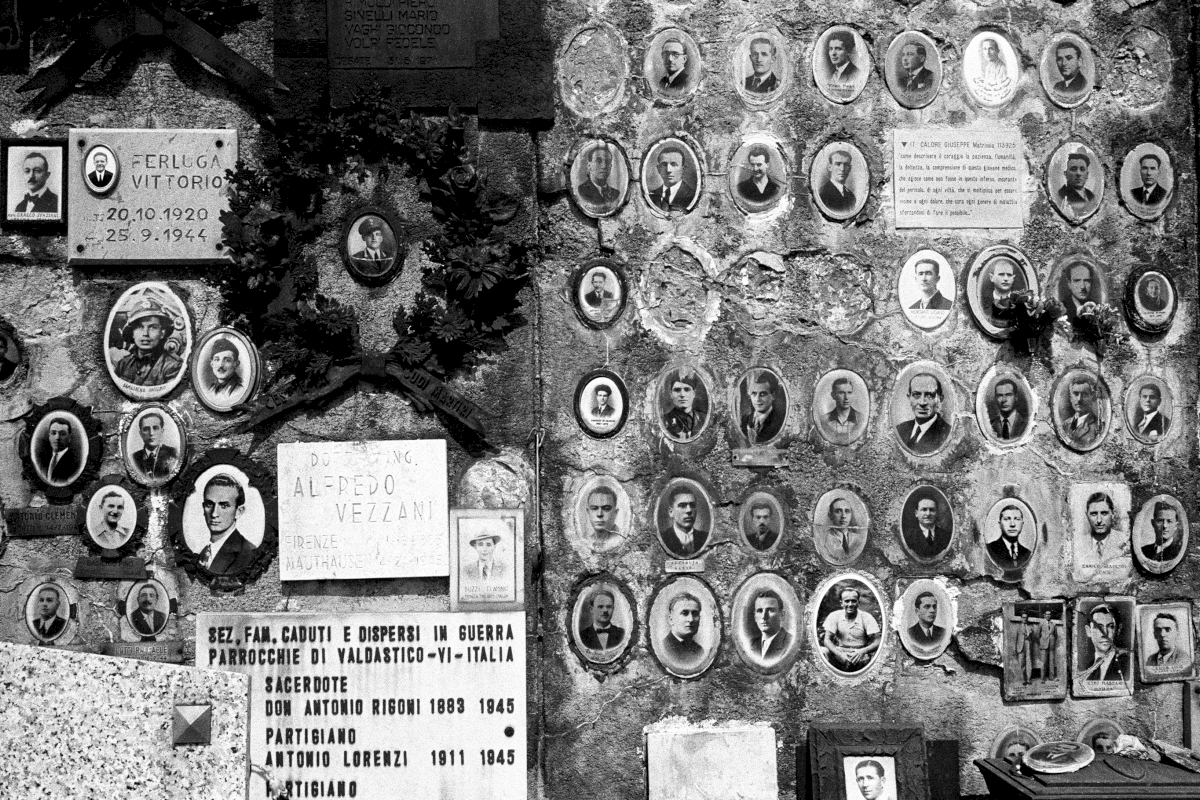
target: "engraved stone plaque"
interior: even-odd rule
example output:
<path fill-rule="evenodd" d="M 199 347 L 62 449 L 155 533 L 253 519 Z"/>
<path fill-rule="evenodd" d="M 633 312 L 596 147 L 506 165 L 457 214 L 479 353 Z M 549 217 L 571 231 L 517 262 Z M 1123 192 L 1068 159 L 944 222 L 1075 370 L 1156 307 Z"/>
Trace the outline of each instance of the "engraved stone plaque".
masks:
<path fill-rule="evenodd" d="M 328 0 L 329 66 L 333 69 L 427 69 L 476 66 L 475 41 L 499 39 L 499 0 L 373 0 Z"/>
<path fill-rule="evenodd" d="M 1022 185 L 1024 177 L 1023 147 L 1018 130 L 998 128 L 986 131 L 961 131 L 925 129 L 896 130 L 893 134 L 893 151 L 896 228 L 1022 228 Z"/>

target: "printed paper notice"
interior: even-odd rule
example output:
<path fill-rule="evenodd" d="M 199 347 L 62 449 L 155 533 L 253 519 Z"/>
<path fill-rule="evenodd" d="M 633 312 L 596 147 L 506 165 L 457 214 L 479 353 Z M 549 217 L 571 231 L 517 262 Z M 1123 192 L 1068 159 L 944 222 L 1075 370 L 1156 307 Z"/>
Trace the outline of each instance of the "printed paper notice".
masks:
<path fill-rule="evenodd" d="M 1023 224 L 1022 187 L 1024 176 L 1023 149 L 1019 132 L 1015 130 L 965 131 L 908 129 L 893 131 L 893 152 L 896 228 L 1021 228 Z"/>

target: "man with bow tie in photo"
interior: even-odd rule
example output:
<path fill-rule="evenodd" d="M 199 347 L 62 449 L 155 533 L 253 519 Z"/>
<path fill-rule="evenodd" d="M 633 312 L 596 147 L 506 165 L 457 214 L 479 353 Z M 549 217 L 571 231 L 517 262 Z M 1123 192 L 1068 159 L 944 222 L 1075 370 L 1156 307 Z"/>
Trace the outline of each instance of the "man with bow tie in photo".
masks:
<path fill-rule="evenodd" d="M 60 207 L 58 195 L 50 189 L 48 184 L 51 174 L 48 160 L 43 153 L 35 151 L 27 154 L 22 162 L 21 173 L 24 179 L 26 194 L 18 199 L 12 209 L 12 213 L 25 214 L 33 213 L 58 215 Z"/>
<path fill-rule="evenodd" d="M 592 596 L 589 602 L 592 614 L 592 624 L 580 631 L 580 642 L 585 647 L 598 650 L 607 650 L 617 647 L 625 641 L 626 629 L 611 623 L 615 604 L 614 593 L 607 589 L 599 589 Z"/>

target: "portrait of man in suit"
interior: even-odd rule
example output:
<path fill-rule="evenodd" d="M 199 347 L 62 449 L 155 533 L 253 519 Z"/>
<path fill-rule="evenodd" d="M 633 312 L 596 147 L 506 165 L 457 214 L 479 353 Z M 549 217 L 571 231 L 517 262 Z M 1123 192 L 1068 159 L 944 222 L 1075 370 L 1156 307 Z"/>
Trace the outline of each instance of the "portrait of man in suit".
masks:
<path fill-rule="evenodd" d="M 136 469 L 144 475 L 153 479 L 162 479 L 169 478 L 178 465 L 178 449 L 163 443 L 164 429 L 164 415 L 157 411 L 148 411 L 142 415 L 138 421 L 138 431 L 144 446 L 132 454 L 133 463 Z"/>
<path fill-rule="evenodd" d="M 24 184 L 25 192 L 23 196 L 17 194 L 17 200 L 10 210 L 15 213 L 29 213 L 58 214 L 60 209 L 60 197 L 50 187 L 49 183 L 52 176 L 52 172 L 49 161 L 44 153 L 37 151 L 27 152 L 21 163 L 21 174 Z M 10 197 L 14 196 L 10 191 Z"/>
<path fill-rule="evenodd" d="M 1067 154 L 1063 185 L 1052 196 L 1059 208 L 1069 219 L 1078 220 L 1085 218 L 1095 210 L 1099 202 L 1094 192 L 1087 187 L 1090 173 L 1091 157 L 1081 150 Z"/>
<path fill-rule="evenodd" d="M 890 775 L 880 760 L 892 760 L 884 758 L 869 758 L 858 762 L 854 767 L 854 783 L 862 800 L 897 800 L 897 796 L 894 776 Z M 857 800 L 847 789 L 847 800 Z"/>
<path fill-rule="evenodd" d="M 912 376 L 908 383 L 907 395 L 913 418 L 894 427 L 897 438 L 903 448 L 916 455 L 928 455 L 937 451 L 949 440 L 952 426 L 940 415 L 944 394 L 941 382 L 934 374 L 922 372 Z"/>
<path fill-rule="evenodd" d="M 1139 438 L 1153 442 L 1157 442 L 1170 430 L 1171 420 L 1161 407 L 1163 398 L 1161 388 L 1154 382 L 1145 382 L 1138 390 L 1138 404 L 1134 413 L 1133 428 Z"/>
<path fill-rule="evenodd" d="M 210 375 L 205 375 L 202 383 L 204 391 L 213 402 L 222 406 L 232 406 L 244 398 L 246 386 L 240 354 L 237 346 L 231 339 L 221 336 L 213 341 L 209 347 L 208 367 Z"/>
<path fill-rule="evenodd" d="M 130 613 L 129 618 L 132 626 L 136 632 L 146 639 L 152 640 L 166 627 L 167 615 L 156 608 L 159 596 L 157 588 L 151 583 L 146 583 L 137 590 L 137 608 Z"/>
<path fill-rule="evenodd" d="M 203 491 L 201 508 L 210 539 L 198 555 L 199 566 L 214 575 L 239 575 L 247 570 L 257 554 L 258 547 L 254 545 L 238 530 L 237 523 L 245 512 L 246 500 L 245 489 L 239 480 L 230 474 L 219 473 L 208 479 Z"/>
<path fill-rule="evenodd" d="M 668 436 L 678 441 L 684 442 L 689 441 L 699 434 L 706 420 L 707 396 L 706 390 L 703 397 L 697 397 L 704 388 L 698 373 L 688 368 L 682 368 L 668 376 L 670 408 L 663 416 L 663 424 Z"/>
<path fill-rule="evenodd" d="M 698 634 L 702 611 L 702 605 L 700 599 L 690 592 L 684 591 L 671 598 L 668 608 L 669 631 L 659 642 L 661 650 L 667 660 L 684 668 L 696 665 L 704 657 L 705 649 L 695 638 Z"/>
<path fill-rule="evenodd" d="M 48 584 L 37 588 L 34 606 L 35 615 L 32 626 L 35 637 L 44 642 L 51 642 L 60 637 L 66 629 L 68 620 L 59 614 L 62 604 L 62 592 L 60 588 L 54 585 Z"/>
<path fill-rule="evenodd" d="M 855 385 L 849 374 L 841 373 L 835 377 L 830 388 L 830 399 L 833 405 L 826 411 L 821 412 L 819 420 L 822 433 L 835 444 L 848 444 L 865 428 L 865 418 L 862 412 L 855 408 L 856 398 L 856 390 Z M 864 398 L 856 402 L 867 402 Z"/>
<path fill-rule="evenodd" d="M 609 650 L 617 647 L 624 643 L 626 636 L 626 630 L 612 622 L 615 605 L 615 592 L 607 588 L 601 588 L 594 592 L 588 602 L 591 610 L 591 624 L 581 629 L 579 633 L 580 642 L 584 647 L 596 650 Z"/>
<path fill-rule="evenodd" d="M 782 628 L 785 609 L 780 595 L 772 589 L 763 589 L 756 594 L 753 603 L 753 614 L 755 629 L 750 639 L 750 652 L 764 662 L 776 661 L 787 653 L 792 641 L 791 634 Z"/>
<path fill-rule="evenodd" d="M 762 551 L 770 550 L 775 544 L 780 534 L 781 521 L 777 519 L 774 509 L 770 503 L 763 501 L 752 503 L 744 531 L 747 541 L 755 550 Z"/>
<path fill-rule="evenodd" d="M 1141 185 L 1132 189 L 1131 194 L 1137 203 L 1147 206 L 1153 206 L 1162 203 L 1166 198 L 1167 194 L 1166 190 L 1159 182 L 1159 174 L 1161 167 L 1161 160 L 1159 156 L 1151 152 L 1142 156 L 1139 160 L 1139 174 L 1141 181 Z"/>
<path fill-rule="evenodd" d="M 362 247 L 351 253 L 350 257 L 353 264 L 360 273 L 367 276 L 378 276 L 384 274 L 392 267 L 396 254 L 385 243 L 385 221 L 375 214 L 367 214 L 358 224 L 356 230 L 363 243 Z M 389 231 L 391 237 L 394 242 L 394 233 Z"/>
<path fill-rule="evenodd" d="M 1083 65 L 1081 48 L 1072 41 L 1061 41 L 1055 48 L 1055 64 L 1061 77 L 1053 86 L 1054 92 L 1063 95 L 1076 95 L 1088 89 L 1088 81 L 1082 70 Z"/>
<path fill-rule="evenodd" d="M 1081 261 L 1067 265 L 1063 270 L 1059 282 L 1059 293 L 1067 318 L 1073 323 L 1080 319 L 1082 312 L 1089 307 L 1094 308 L 1101 300 L 1100 286 L 1092 268 L 1088 263 Z"/>
<path fill-rule="evenodd" d="M 858 517 L 854 507 L 862 501 L 852 496 L 847 489 L 832 489 L 820 498 L 814 508 L 814 543 L 818 552 L 826 561 L 839 566 L 851 563 L 861 555 L 865 546 L 869 527 L 868 520 Z M 821 514 L 822 507 L 827 498 L 829 503 Z M 861 508 L 866 513 L 865 504 Z"/>
<path fill-rule="evenodd" d="M 787 414 L 777 377 L 768 369 L 753 370 L 742 380 L 741 395 L 750 401 L 742 406 L 745 410 L 741 416 L 739 429 L 751 447 L 769 442 L 780 433 Z"/>
<path fill-rule="evenodd" d="M 858 201 L 848 182 L 852 168 L 852 157 L 849 150 L 839 149 L 831 152 L 828 158 L 828 179 L 822 183 L 818 191 L 818 197 L 827 210 L 833 214 L 850 214 L 858 207 Z"/>
<path fill-rule="evenodd" d="M 939 491 L 932 487 L 926 486 L 915 489 L 906 500 L 901 521 L 901 528 L 904 541 L 910 552 L 920 559 L 933 559 L 943 554 L 950 546 L 953 535 L 952 528 L 940 522 L 945 518 L 953 524 L 952 516 L 944 498 Z"/>
<path fill-rule="evenodd" d="M 612 206 L 620 199 L 621 191 L 609 184 L 609 178 L 612 172 L 613 156 L 608 143 L 598 142 L 586 151 L 587 178 L 575 188 L 580 199 L 600 210 L 611 210 Z"/>
<path fill-rule="evenodd" d="M 679 95 L 687 90 L 690 77 L 688 69 L 688 55 L 687 50 L 682 40 L 678 38 L 668 38 L 662 43 L 660 51 L 663 65 L 663 74 L 658 83 L 660 92 L 669 95 Z"/>
<path fill-rule="evenodd" d="M 666 497 L 666 514 L 668 525 L 660 530 L 660 537 L 668 553 L 677 558 L 692 558 L 704 548 L 710 532 L 698 526 L 699 505 L 701 500 L 708 501 L 695 488 L 686 483 L 672 487 Z M 706 516 L 711 516 L 709 510 L 705 508 Z"/>
<path fill-rule="evenodd" d="M 1013 442 L 1020 439 L 1026 433 L 1029 423 L 1029 404 L 1025 388 L 1019 384 L 1015 377 L 1001 376 L 993 383 L 991 393 L 991 402 L 987 403 L 988 425 L 993 435 L 1003 443 Z"/>
<path fill-rule="evenodd" d="M 848 30 L 835 30 L 828 35 L 826 46 L 826 63 L 825 78 L 828 83 L 835 87 L 844 87 L 853 86 L 860 77 L 860 70 L 853 62 L 856 46 L 855 36 Z"/>
<path fill-rule="evenodd" d="M 1013 502 L 1003 504 L 999 512 L 998 527 L 998 536 L 987 543 L 986 551 L 991 561 L 1006 572 L 1014 572 L 1023 569 L 1031 558 L 1033 550 L 1020 541 L 1026 522 L 1025 513 L 1021 505 Z M 1032 541 L 1037 532 L 1031 532 L 1028 538 Z"/>
<path fill-rule="evenodd" d="M 688 171 L 688 157 L 682 145 L 670 143 L 660 147 L 655 159 L 655 168 L 661 183 L 660 187 L 652 190 L 650 195 L 652 204 L 662 211 L 668 213 L 689 211 L 696 197 L 696 186 L 685 178 Z M 691 164 L 696 163 L 693 156 Z M 690 170 L 694 173 L 694 167 Z"/>
<path fill-rule="evenodd" d="M 34 462 L 49 484 L 57 487 L 66 486 L 78 476 L 86 459 L 86 453 L 80 453 L 79 448 L 83 444 L 73 432 L 72 418 L 61 414 L 50 417 L 46 430 L 45 438 L 37 449 L 40 455 Z"/>
<path fill-rule="evenodd" d="M 1131 653 L 1128 648 L 1121 647 L 1118 643 L 1124 634 L 1122 621 L 1115 606 L 1101 602 L 1092 607 L 1086 616 L 1085 632 L 1091 646 L 1091 661 L 1083 660 L 1087 654 L 1081 642 L 1078 680 L 1084 683 L 1118 681 L 1131 685 L 1133 678 Z"/>
<path fill-rule="evenodd" d="M 899 66 L 898 74 L 899 78 L 898 87 L 900 91 L 906 94 L 923 94 L 934 88 L 934 74 L 929 68 L 925 66 L 927 58 L 927 47 L 919 41 L 912 41 L 903 45 L 900 51 Z"/>
<path fill-rule="evenodd" d="M 1167 611 L 1157 611 L 1151 623 L 1151 629 L 1156 649 L 1145 658 L 1144 665 L 1149 671 L 1163 673 L 1190 673 L 1194 660 L 1193 653 L 1187 648 L 1181 646 L 1181 622 L 1178 614 Z M 1185 636 L 1185 641 L 1190 642 L 1190 636 Z M 1190 623 L 1186 616 L 1182 621 Z"/>
<path fill-rule="evenodd" d="M 1176 560 L 1180 554 L 1183 546 L 1178 509 L 1169 502 L 1160 500 L 1155 502 L 1151 519 L 1151 525 L 1154 535 L 1154 541 L 1141 547 L 1141 555 L 1152 571 L 1159 569 Z"/>
<path fill-rule="evenodd" d="M 112 181 L 114 176 L 113 172 L 108 169 L 108 156 L 105 152 L 97 150 L 92 157 L 92 169 L 87 175 L 88 182 L 95 188 L 100 189 L 106 189 Z"/>
<path fill-rule="evenodd" d="M 624 540 L 617 522 L 620 511 L 617 494 L 613 489 L 605 485 L 600 485 L 588 492 L 585 505 L 586 524 L 583 529 L 587 532 L 588 545 L 596 552 L 608 552 L 620 546 Z"/>
<path fill-rule="evenodd" d="M 951 300 L 945 297 L 940 291 L 938 285 L 940 278 L 940 265 L 934 259 L 921 259 L 913 267 L 920 298 L 910 305 L 910 310 L 922 310 L 926 309 L 944 311 L 950 310 L 952 306 Z"/>
<path fill-rule="evenodd" d="M 769 147 L 759 144 L 751 146 L 743 172 L 748 176 L 736 185 L 737 194 L 748 203 L 756 205 L 771 204 L 782 196 L 783 187 L 769 172 L 771 153 Z"/>
<path fill-rule="evenodd" d="M 99 515 L 99 522 L 95 526 L 87 525 L 92 539 L 104 549 L 115 550 L 129 541 L 133 532 L 133 528 L 122 524 L 126 507 L 126 499 L 122 493 L 114 490 L 102 492 L 97 504 Z"/>
<path fill-rule="evenodd" d="M 1014 260 L 1006 255 L 996 255 L 986 263 L 979 289 L 980 305 L 987 322 L 1000 329 L 1010 327 L 1020 312 L 1013 292 L 1026 289 L 1025 275 Z"/>
<path fill-rule="evenodd" d="M 616 410 L 610 402 L 613 390 L 611 385 L 604 383 L 600 383 L 593 388 L 593 402 L 590 411 L 593 417 L 602 418 L 613 418 L 616 414 Z"/>
<path fill-rule="evenodd" d="M 914 646 L 918 649 L 933 649 L 943 646 L 948 640 L 947 629 L 935 623 L 938 613 L 938 598 L 932 591 L 924 591 L 917 595 L 914 601 L 914 606 L 916 614 L 916 622 L 907 628 L 907 633 Z"/>
<path fill-rule="evenodd" d="M 1066 404 L 1060 415 L 1063 420 L 1061 429 L 1069 445 L 1079 448 L 1088 448 L 1097 443 L 1105 432 L 1105 428 L 1097 413 L 1097 384 L 1091 376 L 1081 373 L 1074 376 L 1069 383 Z"/>
<path fill-rule="evenodd" d="M 745 78 L 744 83 L 745 90 L 752 93 L 762 95 L 769 94 L 779 88 L 780 81 L 774 70 L 777 51 L 776 45 L 768 38 L 764 36 L 753 38 L 750 44 L 749 51 L 749 59 L 752 73 Z"/>
<path fill-rule="evenodd" d="M 590 275 L 591 289 L 583 295 L 584 302 L 587 306 L 598 309 L 607 304 L 615 301 L 615 295 L 607 286 L 608 276 L 603 270 L 597 269 Z"/>

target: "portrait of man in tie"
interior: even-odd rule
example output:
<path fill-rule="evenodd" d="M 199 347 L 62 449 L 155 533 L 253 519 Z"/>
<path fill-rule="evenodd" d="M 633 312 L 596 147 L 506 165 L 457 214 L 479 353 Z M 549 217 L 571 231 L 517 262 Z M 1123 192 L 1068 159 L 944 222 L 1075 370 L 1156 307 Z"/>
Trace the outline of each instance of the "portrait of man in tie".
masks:
<path fill-rule="evenodd" d="M 1150 142 L 1143 142 L 1132 148 L 1123 158 L 1119 178 L 1120 189 L 1124 207 L 1135 217 L 1145 220 L 1154 220 L 1163 215 L 1173 195 L 1175 184 L 1175 174 L 1170 154 L 1160 145 Z"/>
<path fill-rule="evenodd" d="M 707 489 L 698 482 L 687 478 L 673 478 L 660 494 L 656 507 L 655 519 L 661 545 L 671 558 L 688 559 L 697 557 L 708 544 L 714 514 L 712 502 Z"/>
<path fill-rule="evenodd" d="M 1160 575 L 1170 572 L 1178 565 L 1187 552 L 1190 535 L 1188 516 L 1177 498 L 1166 494 L 1159 494 L 1150 498 L 1141 506 L 1132 526 L 1132 551 L 1142 568 L 1151 574 Z"/>
<path fill-rule="evenodd" d="M 582 144 L 572 162 L 571 173 L 572 196 L 584 214 L 593 217 L 603 217 L 613 215 L 624 202 L 629 186 L 629 167 L 625 154 L 616 143 L 602 139 L 591 139 Z"/>
<path fill-rule="evenodd" d="M 84 182 L 89 191 L 95 194 L 104 195 L 114 190 L 119 182 L 120 164 L 114 152 L 107 145 L 100 144 L 92 146 L 86 153 L 83 160 Z"/>
<path fill-rule="evenodd" d="M 931 38 L 920 32 L 909 30 L 898 35 L 888 47 L 884 71 L 889 89 L 899 104 L 907 108 L 921 108 L 932 102 L 940 87 L 942 71 L 938 46 Z"/>
<path fill-rule="evenodd" d="M 65 210 L 63 200 L 65 193 L 63 185 L 65 144 L 47 139 L 10 141 L 3 143 L 6 185 L 5 221 L 13 223 L 52 223 L 65 221 Z"/>
<path fill-rule="evenodd" d="M 72 619 L 71 609 L 73 604 L 64 588 L 56 582 L 48 582 L 37 585 L 27 598 L 25 612 L 27 627 L 39 643 L 50 644 L 62 639 Z"/>
<path fill-rule="evenodd" d="M 1033 394 L 1025 377 L 1014 368 L 1007 365 L 996 365 L 985 374 L 976 393 L 976 416 L 980 424 L 980 430 L 994 444 L 1005 447 L 1021 444 L 1032 431 Z"/>
<path fill-rule="evenodd" d="M 863 208 L 870 190 L 870 176 L 867 162 L 859 149 L 849 141 L 839 140 L 827 144 L 814 156 L 810 169 L 810 184 L 819 209 L 827 216 L 835 220 L 845 220 L 853 217 Z"/>
<path fill-rule="evenodd" d="M 82 423 L 75 415 L 64 411 L 57 411 L 49 414 L 40 421 L 34 431 L 31 450 L 34 467 L 40 479 L 52 487 L 67 487 L 79 478 L 88 460 L 90 445 Z"/>
<path fill-rule="evenodd" d="M 1157 444 L 1171 431 L 1173 408 L 1173 393 L 1167 383 L 1157 376 L 1147 375 L 1133 382 L 1126 394 L 1126 405 L 1127 423 L 1131 432 L 1137 440 L 1147 444 Z"/>
<path fill-rule="evenodd" d="M 702 179 L 699 160 L 690 146 L 681 139 L 671 137 L 655 143 L 647 152 L 642 165 L 642 183 L 647 203 L 660 214 L 669 216 L 683 214 L 692 210 L 697 203 Z"/>
<path fill-rule="evenodd" d="M 941 367 L 931 362 L 918 362 L 901 372 L 896 381 L 891 404 L 896 440 L 904 451 L 916 456 L 931 456 L 942 450 L 950 440 L 953 428 L 952 418 L 957 404 L 950 378 Z"/>
<path fill-rule="evenodd" d="M 1087 452 L 1100 446 L 1109 431 L 1111 414 L 1111 400 L 1106 385 L 1096 373 L 1086 368 L 1074 368 L 1057 378 L 1053 391 L 1053 404 L 1055 427 L 1061 441 L 1071 449 L 1081 452 Z"/>
<path fill-rule="evenodd" d="M 946 554 L 952 542 L 954 529 L 954 517 L 949 501 L 941 490 L 931 485 L 922 485 L 913 489 L 905 500 L 901 515 L 901 529 L 903 542 L 908 552 L 919 560 L 927 562 L 938 560 Z"/>
<path fill-rule="evenodd" d="M 867 82 L 870 71 L 869 47 L 861 35 L 854 29 L 844 25 L 837 25 L 828 29 L 818 38 L 813 51 L 812 62 L 813 77 L 819 89 L 826 98 L 837 103 L 849 103 L 859 96 Z"/>
<path fill-rule="evenodd" d="M 921 579 L 910 584 L 901 596 L 900 605 L 903 610 L 903 615 L 899 629 L 900 639 L 905 648 L 916 658 L 926 660 L 938 658 L 949 644 L 956 624 L 956 608 L 945 588 L 939 582 L 929 579 Z"/>
<path fill-rule="evenodd" d="M 572 613 L 574 641 L 584 659 L 593 664 L 610 664 L 622 656 L 631 647 L 634 622 L 632 605 L 626 592 L 610 578 L 589 581 L 581 588 L 575 601 Z"/>
<path fill-rule="evenodd" d="M 127 621 L 142 641 L 156 641 L 158 635 L 162 633 L 167 623 L 169 615 L 169 599 L 161 584 L 156 579 L 133 584 L 125 600 Z"/>
<path fill-rule="evenodd" d="M 739 431 L 750 447 L 766 445 L 776 439 L 782 431 L 788 414 L 787 395 L 779 375 L 769 368 L 759 367 L 748 371 L 739 383 Z"/>
<path fill-rule="evenodd" d="M 699 84 L 704 71 L 699 48 L 692 36 L 680 28 L 668 28 L 658 32 L 651 40 L 645 51 L 642 64 L 644 75 L 658 102 L 668 104 L 679 104 L 687 101 Z"/>
<path fill-rule="evenodd" d="M 1014 497 L 1006 497 L 994 503 L 983 520 L 980 529 L 986 541 L 985 549 L 988 559 L 1002 572 L 1002 579 L 1008 581 L 1019 580 L 1020 576 L 1032 557 L 1037 545 L 1037 520 L 1031 508 L 1023 501 Z"/>
<path fill-rule="evenodd" d="M 208 581 L 221 580 L 226 583 L 246 577 L 263 558 L 273 554 L 272 548 L 263 547 L 268 535 L 268 512 L 263 493 L 271 490 L 234 463 L 219 461 L 201 469 L 189 472 L 187 482 L 177 488 L 173 505 L 178 509 L 172 516 L 172 524 L 181 528 L 177 537 L 177 560 L 192 560 L 200 577 Z M 270 531 L 273 540 L 274 529 L 272 521 Z"/>
<path fill-rule="evenodd" d="M 753 670 L 766 674 L 776 673 L 789 667 L 799 649 L 799 637 L 803 620 L 803 613 L 796 592 L 784 577 L 776 573 L 759 572 L 746 579 L 734 594 L 732 606 L 732 635 L 739 657 Z"/>
<path fill-rule="evenodd" d="M 814 545 L 819 555 L 827 562 L 836 566 L 844 566 L 854 563 L 862 553 L 867 542 L 870 524 L 870 514 L 865 502 L 857 492 L 848 487 L 839 486 L 824 493 L 814 505 L 812 514 Z"/>
<path fill-rule="evenodd" d="M 904 316 L 910 323 L 923 330 L 931 330 L 943 324 L 951 314 L 956 293 L 954 269 L 941 253 L 930 249 L 923 249 L 909 256 L 899 273 L 897 283 L 897 293 Z"/>
<path fill-rule="evenodd" d="M 762 106 L 770 103 L 779 97 L 790 81 L 791 60 L 786 48 L 786 39 L 777 32 L 759 30 L 743 37 L 732 55 L 732 73 L 734 85 L 744 102 L 752 106 Z"/>
<path fill-rule="evenodd" d="M 1039 71 L 1042 83 L 1050 98 L 1055 104 L 1065 108 L 1073 108 L 1082 104 L 1090 96 L 1095 81 L 1096 67 L 1093 52 L 1087 42 L 1074 33 L 1060 32 L 1051 37 L 1042 52 Z"/>
<path fill-rule="evenodd" d="M 356 279 L 373 283 L 384 282 L 394 274 L 393 268 L 397 263 L 397 244 L 396 229 L 377 210 L 370 213 L 360 213 L 354 220 L 347 232 L 344 246 L 348 255 L 345 260 L 349 271 Z"/>

